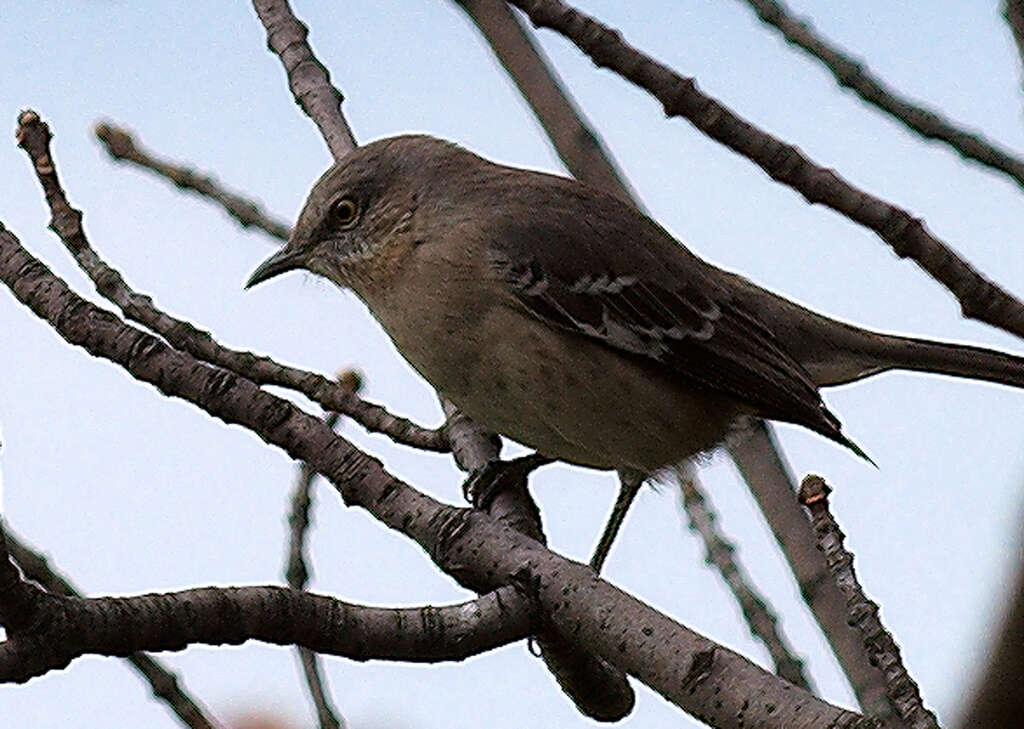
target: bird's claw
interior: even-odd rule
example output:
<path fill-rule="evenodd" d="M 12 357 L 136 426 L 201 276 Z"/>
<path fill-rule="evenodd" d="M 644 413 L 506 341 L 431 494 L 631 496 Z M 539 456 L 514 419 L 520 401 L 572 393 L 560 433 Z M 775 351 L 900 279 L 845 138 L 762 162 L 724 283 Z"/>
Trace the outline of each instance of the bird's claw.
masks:
<path fill-rule="evenodd" d="M 506 489 L 515 486 L 518 482 L 527 478 L 532 471 L 552 461 L 548 458 L 535 453 L 510 460 L 490 460 L 483 466 L 470 472 L 462 485 L 463 497 L 476 508 L 486 509 L 498 493 Z"/>

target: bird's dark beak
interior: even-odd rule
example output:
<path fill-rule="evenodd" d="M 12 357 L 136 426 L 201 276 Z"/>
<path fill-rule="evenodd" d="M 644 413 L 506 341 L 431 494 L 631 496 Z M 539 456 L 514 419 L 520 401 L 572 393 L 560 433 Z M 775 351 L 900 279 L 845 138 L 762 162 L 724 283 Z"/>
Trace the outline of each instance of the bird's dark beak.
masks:
<path fill-rule="evenodd" d="M 303 267 L 302 257 L 291 246 L 287 245 L 265 260 L 255 269 L 243 288 L 248 289 L 260 283 L 285 272 Z"/>

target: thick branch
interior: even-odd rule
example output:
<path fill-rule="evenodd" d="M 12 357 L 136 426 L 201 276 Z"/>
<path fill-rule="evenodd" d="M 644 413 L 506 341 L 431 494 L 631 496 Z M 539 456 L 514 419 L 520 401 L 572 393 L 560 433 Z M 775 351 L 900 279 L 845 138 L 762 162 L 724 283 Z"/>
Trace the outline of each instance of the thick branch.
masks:
<path fill-rule="evenodd" d="M 769 176 L 799 192 L 808 202 L 822 204 L 867 227 L 888 243 L 898 256 L 910 258 L 957 297 L 964 315 L 1024 337 L 1024 304 L 984 276 L 928 231 L 922 220 L 880 198 L 859 189 L 831 170 L 817 165 L 794 146 L 777 139 L 743 119 L 716 100 L 701 92 L 692 78 L 683 77 L 624 42 L 620 34 L 559 0 L 508 0 L 528 14 L 535 26 L 551 28 L 570 39 L 600 67 L 608 68 L 647 91 L 661 102 L 667 115 L 683 117 L 713 139 L 758 164 Z"/>
<path fill-rule="evenodd" d="M 216 729 L 219 725 L 207 717 L 208 710 L 201 708 L 183 687 L 178 676 L 157 659 L 144 653 L 135 652 L 125 658 L 149 684 L 155 697 L 164 702 L 186 727 L 193 729 Z M 50 593 L 69 596 L 80 597 L 80 593 L 70 581 L 52 568 L 44 557 L 30 548 L 9 531 L 6 531 L 6 544 L 10 555 L 27 579 L 38 583 Z"/>
<path fill-rule="evenodd" d="M 874 663 L 880 667 L 885 676 L 888 695 L 908 729 L 940 729 L 933 713 L 925 708 L 918 687 L 903 664 L 899 648 L 892 636 L 881 623 L 878 605 L 866 597 L 856 575 L 853 565 L 853 555 L 843 547 L 845 536 L 829 511 L 828 496 L 831 490 L 819 476 L 806 476 L 801 485 L 799 495 L 800 503 L 809 510 L 818 545 L 823 553 L 832 576 L 846 598 L 850 624 L 860 632 Z"/>
<path fill-rule="evenodd" d="M 324 653 L 360 660 L 433 662 L 461 660 L 526 637 L 530 630 L 529 605 L 510 588 L 466 603 L 441 607 L 377 608 L 346 603 L 331 598 L 274 586 L 226 588 L 208 587 L 169 593 L 127 597 L 77 598 L 52 595 L 36 588 L 34 605 L 41 624 L 32 630 L 19 632 L 0 645 L 0 681 L 20 683 L 68 665 L 73 659 L 83 655 L 126 656 L 140 650 L 157 651 L 180 650 L 192 644 L 237 645 L 253 639 L 280 645 L 299 645 Z"/>
<path fill-rule="evenodd" d="M 862 729 L 875 726 L 871 720 L 828 704 L 756 666 L 743 657 L 702 637 L 598 578 L 586 567 L 555 555 L 535 541 L 477 511 L 444 506 L 387 473 L 379 463 L 290 402 L 269 394 L 245 378 L 205 365 L 79 297 L 41 263 L 25 251 L 10 232 L 0 228 L 0 275 L 18 299 L 57 330 L 68 342 L 124 367 L 137 379 L 154 385 L 167 395 L 185 399 L 227 423 L 244 426 L 294 458 L 307 461 L 334 484 L 347 503 L 364 507 L 384 523 L 421 543 L 444 570 L 471 589 L 482 592 L 515 580 L 534 598 L 546 624 L 566 638 L 595 652 L 618 669 L 634 675 L 680 707 L 720 729 L 747 727 Z M 322 651 L 323 644 L 308 645 Z"/>
<path fill-rule="evenodd" d="M 938 140 L 946 144 L 966 159 L 972 160 L 1008 176 L 1019 186 L 1024 187 L 1024 160 L 978 133 L 966 131 L 937 112 L 906 99 L 876 76 L 860 61 L 852 58 L 820 36 L 809 22 L 795 18 L 781 1 L 773 0 L 744 0 L 764 23 L 776 29 L 789 44 L 799 47 L 826 67 L 841 87 L 850 89 L 865 102 L 892 116 L 897 121 L 925 138 Z"/>
<path fill-rule="evenodd" d="M 17 136 L 19 144 L 29 156 L 52 213 L 49 227 L 58 235 L 80 266 L 94 282 L 99 293 L 119 307 L 126 316 L 158 334 L 174 346 L 204 361 L 214 364 L 263 384 L 283 386 L 301 392 L 326 410 L 345 414 L 369 430 L 386 434 L 396 442 L 422 449 L 443 452 L 448 450 L 447 439 L 442 431 L 419 426 L 404 418 L 396 417 L 382 407 L 365 401 L 339 384 L 321 375 L 277 363 L 272 358 L 245 351 L 232 350 L 218 344 L 209 333 L 167 314 L 155 306 L 151 298 L 133 291 L 119 272 L 105 263 L 91 246 L 82 226 L 82 213 L 70 205 L 60 183 L 50 149 L 51 132 L 35 111 L 27 110 L 19 115 Z"/>

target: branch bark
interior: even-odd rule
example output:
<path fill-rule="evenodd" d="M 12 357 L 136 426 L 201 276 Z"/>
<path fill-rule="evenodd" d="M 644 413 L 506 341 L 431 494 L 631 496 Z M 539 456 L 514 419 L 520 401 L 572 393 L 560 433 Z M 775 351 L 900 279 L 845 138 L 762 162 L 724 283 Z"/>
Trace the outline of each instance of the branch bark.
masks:
<path fill-rule="evenodd" d="M 822 478 L 815 476 L 806 476 L 801 485 L 799 495 L 800 503 L 809 510 L 818 545 L 824 556 L 833 579 L 845 596 L 850 624 L 858 630 L 873 661 L 884 673 L 888 697 L 897 710 L 898 714 L 909 729 L 940 729 L 934 714 L 925 708 L 918 687 L 903 664 L 899 648 L 893 637 L 881 623 L 878 605 L 865 595 L 853 568 L 853 556 L 844 546 L 845 537 L 829 510 L 828 496 L 831 490 Z"/>

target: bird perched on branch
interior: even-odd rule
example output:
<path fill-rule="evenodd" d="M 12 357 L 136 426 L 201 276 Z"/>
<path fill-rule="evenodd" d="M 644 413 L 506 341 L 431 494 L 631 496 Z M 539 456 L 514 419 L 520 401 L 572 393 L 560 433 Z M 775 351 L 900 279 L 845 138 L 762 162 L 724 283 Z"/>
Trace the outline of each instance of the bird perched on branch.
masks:
<path fill-rule="evenodd" d="M 292 269 L 307 269 L 357 293 L 390 336 L 401 353 L 438 391 L 478 422 L 537 450 L 544 457 L 604 469 L 614 468 L 648 474 L 717 446 L 745 415 L 799 424 L 862 455 L 821 399 L 819 387 L 842 384 L 895 368 L 933 372 L 1024 387 L 1024 359 L 981 348 L 876 333 L 822 316 L 698 258 L 649 217 L 619 198 L 572 179 L 495 164 L 449 142 L 426 136 L 399 136 L 360 147 L 330 169 L 315 183 L 286 246 L 254 270 L 248 287 Z"/>

